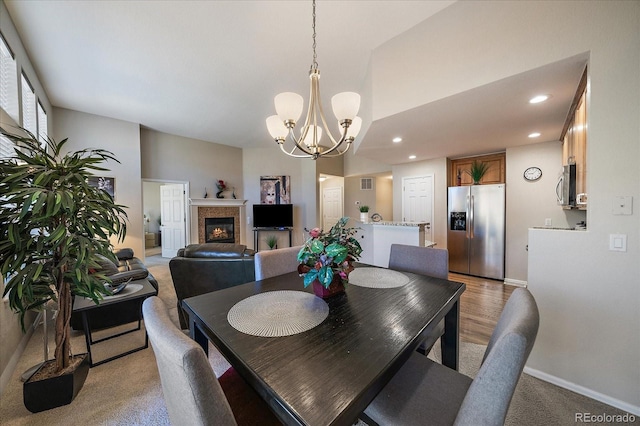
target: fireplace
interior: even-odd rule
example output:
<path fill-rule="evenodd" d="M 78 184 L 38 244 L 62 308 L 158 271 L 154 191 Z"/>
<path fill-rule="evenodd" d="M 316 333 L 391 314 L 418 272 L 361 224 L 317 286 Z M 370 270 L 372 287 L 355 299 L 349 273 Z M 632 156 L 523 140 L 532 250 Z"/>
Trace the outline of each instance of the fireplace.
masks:
<path fill-rule="evenodd" d="M 213 217 L 211 218 L 205 218 L 205 242 L 210 243 L 235 243 L 234 226 L 234 217 Z"/>

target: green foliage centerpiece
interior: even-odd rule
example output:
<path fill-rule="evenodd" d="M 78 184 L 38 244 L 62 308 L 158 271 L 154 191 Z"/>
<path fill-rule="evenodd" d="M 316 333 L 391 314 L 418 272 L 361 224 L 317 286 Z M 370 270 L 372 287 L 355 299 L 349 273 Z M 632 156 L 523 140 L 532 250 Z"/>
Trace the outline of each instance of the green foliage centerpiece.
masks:
<path fill-rule="evenodd" d="M 103 255 L 115 261 L 109 238 L 114 235 L 122 242 L 126 233 L 126 213 L 123 206 L 117 204 L 107 192 L 87 183 L 94 171 L 107 171 L 101 164 L 109 160 L 118 161 L 111 152 L 100 149 L 86 149 L 70 152 L 63 151 L 67 139 L 57 142 L 49 138 L 43 142 L 27 131 L 25 137 L 12 134 L 0 128 L 1 134 L 15 143 L 14 155 L 0 160 L 0 191 L 2 198 L 0 205 L 0 258 L 1 272 L 6 281 L 4 295 L 8 295 L 10 308 L 19 314 L 24 331 L 24 315 L 30 310 L 42 309 L 49 300 L 56 301 L 58 310 L 55 322 L 55 366 L 51 375 L 61 375 L 70 365 L 73 357 L 70 345 L 70 321 L 73 295 L 88 297 L 99 303 L 103 296 L 111 294 L 103 285 L 108 279 L 103 274 L 90 271 L 100 269 L 96 255 Z"/>
<path fill-rule="evenodd" d="M 314 228 L 309 232 L 310 236 L 298 254 L 298 260 L 300 264 L 299 272 L 304 275 L 304 286 L 307 287 L 315 281 L 327 290 L 334 280 L 343 284 L 348 283 L 348 274 L 352 269 L 351 262 L 359 259 L 362 249 L 355 236 L 356 228 L 346 228 L 349 217 L 343 217 L 326 233 L 319 228 Z"/>

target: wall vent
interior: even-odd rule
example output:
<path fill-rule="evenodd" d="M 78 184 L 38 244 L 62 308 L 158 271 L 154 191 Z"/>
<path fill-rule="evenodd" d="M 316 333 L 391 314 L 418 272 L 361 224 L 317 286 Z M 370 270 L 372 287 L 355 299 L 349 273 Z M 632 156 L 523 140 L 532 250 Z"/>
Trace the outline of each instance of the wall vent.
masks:
<path fill-rule="evenodd" d="M 373 179 L 371 178 L 361 178 L 360 181 L 360 189 L 363 190 L 372 190 L 373 188 Z"/>

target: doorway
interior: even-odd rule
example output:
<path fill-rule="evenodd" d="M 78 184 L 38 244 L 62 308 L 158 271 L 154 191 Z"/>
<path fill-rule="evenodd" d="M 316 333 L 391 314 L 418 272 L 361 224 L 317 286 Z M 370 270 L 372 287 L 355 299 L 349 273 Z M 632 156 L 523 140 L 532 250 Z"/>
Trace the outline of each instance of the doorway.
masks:
<path fill-rule="evenodd" d="M 433 207 L 434 179 L 432 174 L 423 176 L 403 178 L 402 182 L 403 192 L 402 215 L 403 221 L 408 222 L 425 222 L 425 239 L 427 243 L 433 241 Z"/>
<path fill-rule="evenodd" d="M 319 174 L 319 181 L 318 192 L 319 196 L 318 203 L 318 214 L 319 221 L 318 226 L 327 231 L 344 215 L 344 189 L 345 181 L 344 177 L 325 174 Z"/>
<path fill-rule="evenodd" d="M 169 181 L 153 179 L 143 179 L 143 203 L 145 242 L 145 257 L 151 256 L 174 257 L 178 249 L 190 244 L 190 235 L 188 231 L 190 224 L 190 218 L 188 206 L 189 183 L 182 181 Z M 163 202 L 163 190 L 168 190 L 172 185 L 174 195 L 181 194 L 174 199 Z M 163 213 L 167 214 L 167 220 L 163 222 Z"/>

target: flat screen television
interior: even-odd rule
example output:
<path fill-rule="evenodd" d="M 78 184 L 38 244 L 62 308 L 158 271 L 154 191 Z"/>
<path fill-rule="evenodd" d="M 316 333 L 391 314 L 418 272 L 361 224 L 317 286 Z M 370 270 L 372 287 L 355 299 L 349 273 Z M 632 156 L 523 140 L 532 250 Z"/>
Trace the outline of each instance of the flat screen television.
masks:
<path fill-rule="evenodd" d="M 253 204 L 253 224 L 254 228 L 288 228 L 293 227 L 293 204 Z"/>

